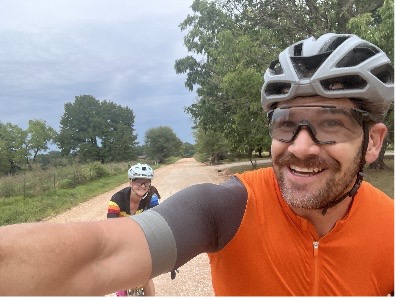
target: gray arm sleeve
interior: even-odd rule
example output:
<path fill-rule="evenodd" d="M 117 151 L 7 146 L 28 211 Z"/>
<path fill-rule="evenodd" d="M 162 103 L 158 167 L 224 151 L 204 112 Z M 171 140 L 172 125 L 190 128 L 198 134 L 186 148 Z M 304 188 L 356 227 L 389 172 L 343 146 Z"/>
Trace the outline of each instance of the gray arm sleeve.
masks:
<path fill-rule="evenodd" d="M 152 259 L 152 277 L 174 270 L 199 254 L 205 252 L 215 252 L 221 249 L 233 238 L 239 227 L 244 214 L 247 201 L 247 192 L 244 186 L 237 178 L 233 178 L 219 185 L 207 183 L 194 185 L 177 192 L 159 205 L 138 215 L 131 216 L 141 227 L 147 239 Z"/>

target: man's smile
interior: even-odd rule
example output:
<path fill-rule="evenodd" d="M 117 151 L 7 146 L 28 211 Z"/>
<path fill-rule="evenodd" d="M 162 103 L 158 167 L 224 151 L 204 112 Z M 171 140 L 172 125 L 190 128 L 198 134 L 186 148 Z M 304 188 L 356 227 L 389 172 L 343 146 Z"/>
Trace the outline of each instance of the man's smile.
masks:
<path fill-rule="evenodd" d="M 307 168 L 309 167 L 302 167 L 294 165 L 290 165 L 289 168 L 292 173 L 296 175 L 305 176 L 312 176 L 317 174 L 325 170 L 325 168 L 315 167 Z"/>

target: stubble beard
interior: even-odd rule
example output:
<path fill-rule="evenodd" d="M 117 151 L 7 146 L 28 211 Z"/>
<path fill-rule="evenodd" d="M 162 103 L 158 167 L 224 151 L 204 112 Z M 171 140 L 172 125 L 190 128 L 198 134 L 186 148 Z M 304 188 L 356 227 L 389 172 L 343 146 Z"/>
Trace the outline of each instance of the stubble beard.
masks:
<path fill-rule="evenodd" d="M 274 162 L 274 170 L 284 199 L 291 208 L 300 208 L 310 210 L 320 209 L 324 207 L 330 202 L 337 200 L 347 192 L 353 181 L 355 181 L 359 168 L 361 149 L 355 156 L 353 160 L 345 171 L 341 172 L 342 167 L 339 162 L 332 158 L 325 160 L 315 156 L 311 156 L 304 160 L 300 160 L 292 154 L 275 157 Z M 287 181 L 285 178 L 281 169 L 294 162 L 299 162 L 299 165 L 305 165 L 311 167 L 315 165 L 326 167 L 333 172 L 324 183 L 324 185 L 316 190 L 311 190 L 310 186 L 298 184 L 292 181 Z"/>

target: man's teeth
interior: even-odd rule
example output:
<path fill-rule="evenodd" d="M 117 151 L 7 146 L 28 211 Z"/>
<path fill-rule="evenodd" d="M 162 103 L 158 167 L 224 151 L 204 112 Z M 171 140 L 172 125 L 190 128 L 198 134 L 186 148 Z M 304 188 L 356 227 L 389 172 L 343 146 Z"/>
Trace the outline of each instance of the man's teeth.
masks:
<path fill-rule="evenodd" d="M 320 168 L 305 168 L 291 165 L 290 167 L 291 169 L 292 170 L 296 172 L 305 173 L 318 173 L 322 171 L 324 169 Z"/>

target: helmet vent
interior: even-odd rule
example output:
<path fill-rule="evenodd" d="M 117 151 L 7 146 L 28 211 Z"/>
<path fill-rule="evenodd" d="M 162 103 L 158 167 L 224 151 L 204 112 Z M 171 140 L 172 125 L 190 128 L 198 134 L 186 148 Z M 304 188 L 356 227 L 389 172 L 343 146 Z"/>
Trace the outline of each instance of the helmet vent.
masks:
<path fill-rule="evenodd" d="M 357 65 L 363 62 L 377 54 L 380 51 L 374 47 L 369 45 L 365 45 L 361 44 L 354 48 L 348 53 L 337 63 L 336 67 L 340 68 L 345 67 L 352 67 Z"/>
<path fill-rule="evenodd" d="M 283 95 L 288 94 L 289 90 L 291 89 L 291 85 L 290 83 L 276 82 L 277 83 L 272 83 L 268 84 L 266 88 L 265 93 L 267 96 L 276 95 Z"/>
<path fill-rule="evenodd" d="M 271 70 L 274 75 L 279 75 L 283 73 L 283 70 L 279 61 L 280 60 L 275 60 L 270 63 L 269 70 Z"/>
<path fill-rule="evenodd" d="M 367 85 L 367 81 L 362 78 L 361 76 L 357 75 L 347 75 L 349 76 L 344 76 L 323 80 L 320 81 L 320 82 L 324 90 L 329 91 L 350 90 L 360 90 L 364 89 Z"/>
<path fill-rule="evenodd" d="M 351 37 L 348 35 L 344 36 L 338 36 L 327 43 L 325 43 L 321 50 L 320 49 L 319 53 L 331 51 L 331 52 L 335 50 L 337 48 L 346 40 Z"/>
<path fill-rule="evenodd" d="M 385 83 L 394 83 L 394 71 L 393 67 L 389 64 L 385 65 L 383 65 L 376 68 L 370 72 L 382 82 Z"/>
<path fill-rule="evenodd" d="M 298 43 L 300 44 L 295 45 L 294 50 L 294 56 L 302 56 L 303 43 Z"/>
<path fill-rule="evenodd" d="M 304 56 L 298 57 L 300 56 L 291 57 L 291 61 L 293 62 L 294 68 L 297 74 L 300 79 L 304 78 L 308 78 L 312 77 L 315 72 L 322 64 L 328 57 L 331 53 L 332 52 L 324 52 L 326 53 L 321 53 L 313 56 L 305 57 Z"/>

